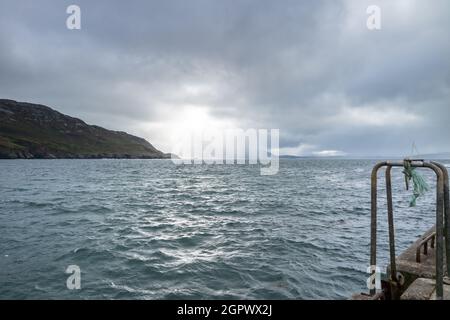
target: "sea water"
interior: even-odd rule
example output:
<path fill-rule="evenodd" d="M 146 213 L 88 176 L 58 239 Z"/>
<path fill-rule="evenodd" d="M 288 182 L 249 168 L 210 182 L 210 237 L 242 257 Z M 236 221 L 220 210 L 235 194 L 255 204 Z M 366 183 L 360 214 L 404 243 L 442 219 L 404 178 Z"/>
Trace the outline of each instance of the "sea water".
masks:
<path fill-rule="evenodd" d="M 367 268 L 369 263 L 370 193 L 370 171 L 376 160 L 281 160 L 279 174 L 261 177 L 258 165 L 176 165 L 169 160 L 0 160 L 0 299 L 332 299 L 344 299 L 355 293 L 366 291 Z M 434 223 L 434 176 L 422 170 L 432 190 L 418 200 L 417 207 L 409 208 L 410 191 L 405 190 L 401 169 L 394 169 L 394 195 L 397 253 L 402 251 Z M 380 266 L 384 267 L 388 261 L 384 182 L 380 173 L 379 254 Z M 81 271 L 80 289 L 70 290 L 67 285 L 67 267 L 77 265 Z"/>

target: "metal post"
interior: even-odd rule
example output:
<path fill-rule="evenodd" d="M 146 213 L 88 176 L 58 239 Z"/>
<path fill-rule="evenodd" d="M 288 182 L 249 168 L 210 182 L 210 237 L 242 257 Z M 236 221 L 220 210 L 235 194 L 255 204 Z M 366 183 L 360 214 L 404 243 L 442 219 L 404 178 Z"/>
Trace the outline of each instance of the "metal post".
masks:
<path fill-rule="evenodd" d="M 387 164 L 387 162 L 383 162 L 376 164 L 372 171 L 371 178 L 371 239 L 370 262 L 370 266 L 376 266 L 376 258 L 377 236 L 377 178 L 377 174 L 379 169 Z M 376 294 L 376 288 L 372 288 L 374 289 L 370 289 L 370 293 L 372 296 Z"/>
<path fill-rule="evenodd" d="M 443 175 L 444 183 L 444 220 L 445 218 L 444 226 L 445 248 L 446 256 L 447 276 L 450 277 L 450 232 L 450 202 L 449 195 L 450 197 L 449 190 L 449 176 L 447 168 L 443 165 L 439 163 L 435 162 L 430 162 L 437 166 L 441 169 Z"/>
<path fill-rule="evenodd" d="M 431 163 L 424 162 L 423 166 L 430 168 L 435 172 L 437 176 L 436 215 L 436 300 L 443 300 L 443 263 L 444 243 L 443 239 L 444 223 L 443 215 L 444 211 L 444 184 L 443 173 L 441 169 L 437 166 Z"/>
<path fill-rule="evenodd" d="M 388 165 L 386 169 L 386 184 L 387 200 L 388 218 L 389 238 L 390 258 L 391 280 L 397 284 L 396 258 L 395 251 L 395 239 L 394 226 L 393 211 L 392 188 L 392 181 L 391 176 L 392 166 Z M 398 298 L 396 293 L 393 294 L 396 300 Z"/>

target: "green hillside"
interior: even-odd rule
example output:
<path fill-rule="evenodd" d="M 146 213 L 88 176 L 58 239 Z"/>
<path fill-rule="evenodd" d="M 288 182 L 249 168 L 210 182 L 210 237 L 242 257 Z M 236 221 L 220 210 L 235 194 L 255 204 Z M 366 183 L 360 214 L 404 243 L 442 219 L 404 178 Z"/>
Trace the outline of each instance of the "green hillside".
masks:
<path fill-rule="evenodd" d="M 17 102 L 12 100 L 0 99 L 0 158 L 6 159 L 25 158 L 145 158 L 154 159 L 171 157 L 155 148 L 144 139 L 122 132 L 109 130 L 93 125 L 88 125 L 84 121 L 60 113 L 46 106 L 28 103 Z"/>

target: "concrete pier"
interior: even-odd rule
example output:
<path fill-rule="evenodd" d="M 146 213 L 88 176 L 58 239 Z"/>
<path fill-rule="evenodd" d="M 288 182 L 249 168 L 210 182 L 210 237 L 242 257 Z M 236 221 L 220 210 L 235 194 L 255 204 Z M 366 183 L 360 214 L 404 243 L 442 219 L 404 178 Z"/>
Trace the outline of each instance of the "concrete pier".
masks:
<path fill-rule="evenodd" d="M 382 284 L 384 292 L 380 292 L 373 296 L 365 294 L 358 294 L 353 296 L 352 299 L 359 300 L 378 300 L 389 299 L 412 300 L 436 300 L 436 252 L 434 234 L 435 236 L 435 227 L 432 227 L 421 237 L 396 258 L 397 277 L 396 281 L 385 280 Z M 450 300 L 450 280 L 445 272 L 444 285 L 444 300 Z M 386 270 L 386 274 L 390 276 L 390 265 Z M 446 269 L 444 264 L 444 271 Z"/>

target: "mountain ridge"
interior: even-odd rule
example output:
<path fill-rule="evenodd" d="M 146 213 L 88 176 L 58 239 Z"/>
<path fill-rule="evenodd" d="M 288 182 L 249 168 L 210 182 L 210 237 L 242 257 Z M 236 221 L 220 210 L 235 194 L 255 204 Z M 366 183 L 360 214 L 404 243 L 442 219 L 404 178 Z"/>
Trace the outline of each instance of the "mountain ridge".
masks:
<path fill-rule="evenodd" d="M 90 125 L 80 119 L 66 115 L 45 105 L 18 101 L 7 99 L 0 99 L 0 159 L 45 159 L 66 158 L 70 159 L 97 158 L 125 158 L 148 159 L 165 159 L 170 158 L 170 154 L 166 154 L 158 150 L 145 139 L 120 131 L 109 130 L 96 125 Z"/>

